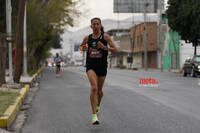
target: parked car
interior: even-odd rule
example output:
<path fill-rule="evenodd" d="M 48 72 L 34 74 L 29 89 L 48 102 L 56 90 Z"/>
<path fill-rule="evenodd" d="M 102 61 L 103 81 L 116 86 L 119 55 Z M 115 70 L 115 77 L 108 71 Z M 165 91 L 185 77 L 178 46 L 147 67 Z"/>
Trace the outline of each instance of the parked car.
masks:
<path fill-rule="evenodd" d="M 183 72 L 182 70 L 183 76 L 188 76 L 186 75 L 190 74 L 190 76 L 195 77 L 199 75 L 200 75 L 200 55 L 196 55 L 191 58 L 186 59 L 184 65 L 183 66 L 183 70 L 182 68 Z"/>

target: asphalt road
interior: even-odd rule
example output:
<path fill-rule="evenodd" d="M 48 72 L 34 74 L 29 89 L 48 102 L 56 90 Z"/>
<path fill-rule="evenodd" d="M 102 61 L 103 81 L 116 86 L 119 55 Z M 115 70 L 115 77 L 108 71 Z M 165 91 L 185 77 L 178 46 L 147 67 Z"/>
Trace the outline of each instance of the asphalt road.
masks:
<path fill-rule="evenodd" d="M 200 133 L 200 112 L 198 112 L 199 108 L 200 95 L 200 86 L 198 86 L 198 78 L 189 78 L 191 77 L 184 78 L 176 73 L 163 73 L 156 71 L 149 72 L 112 69 L 108 70 L 108 74 L 104 88 L 104 96 L 102 101 L 100 121 L 100 125 L 91 125 L 91 111 L 89 97 L 89 92 L 90 90 L 89 85 L 84 68 L 65 68 L 62 72 L 60 77 L 56 78 L 54 67 L 45 69 L 41 80 L 40 89 L 37 93 L 28 114 L 28 118 L 22 130 L 22 133 Z M 141 86 L 139 83 L 139 79 L 144 78 L 148 78 L 150 77 L 155 79 L 159 82 L 158 86 L 151 87 L 149 86 Z"/>

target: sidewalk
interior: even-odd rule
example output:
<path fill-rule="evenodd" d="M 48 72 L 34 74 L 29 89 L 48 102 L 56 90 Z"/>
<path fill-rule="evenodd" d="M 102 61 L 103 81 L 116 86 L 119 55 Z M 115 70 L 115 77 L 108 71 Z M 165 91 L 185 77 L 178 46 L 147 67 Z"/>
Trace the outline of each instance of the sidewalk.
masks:
<path fill-rule="evenodd" d="M 182 69 L 170 69 L 170 71 L 167 69 L 163 69 L 163 72 L 167 72 L 180 73 L 180 70 Z M 149 68 L 148 67 L 147 72 L 161 72 L 161 69 L 157 69 Z M 132 69 L 128 69 L 126 68 L 127 69 L 114 68 L 115 67 L 111 68 L 108 67 L 108 69 L 115 69 L 126 70 L 130 70 Z M 134 71 L 145 71 L 145 69 L 143 68 L 138 68 L 138 70 L 131 70 Z"/>
<path fill-rule="evenodd" d="M 21 76 L 20 81 L 20 83 L 25 84 L 30 84 L 35 77 L 23 76 Z M 6 76 L 6 82 L 7 84 L 9 80 L 9 76 Z"/>
<path fill-rule="evenodd" d="M 0 128 L 0 133 L 12 133 L 10 132 L 9 132 L 6 130 Z"/>
<path fill-rule="evenodd" d="M 30 77 L 31 76 L 26 76 L 22 75 L 20 79 L 20 83 L 23 84 L 29 84 L 29 86 L 32 82 L 43 69 L 43 67 L 40 69 L 39 69 L 37 73 Z M 9 76 L 4 77 L 6 78 L 6 82 L 7 84 L 9 80 Z M 9 73 L 9 71 L 7 68 L 6 70 L 6 75 L 10 74 Z"/>

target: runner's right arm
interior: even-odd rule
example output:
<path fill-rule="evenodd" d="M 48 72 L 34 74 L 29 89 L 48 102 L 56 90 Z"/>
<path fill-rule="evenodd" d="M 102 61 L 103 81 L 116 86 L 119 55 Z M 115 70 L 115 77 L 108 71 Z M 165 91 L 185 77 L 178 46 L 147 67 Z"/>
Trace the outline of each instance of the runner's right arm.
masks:
<path fill-rule="evenodd" d="M 86 36 L 83 40 L 80 46 L 80 50 L 83 51 L 85 51 L 87 46 L 86 45 L 88 40 L 88 36 Z"/>

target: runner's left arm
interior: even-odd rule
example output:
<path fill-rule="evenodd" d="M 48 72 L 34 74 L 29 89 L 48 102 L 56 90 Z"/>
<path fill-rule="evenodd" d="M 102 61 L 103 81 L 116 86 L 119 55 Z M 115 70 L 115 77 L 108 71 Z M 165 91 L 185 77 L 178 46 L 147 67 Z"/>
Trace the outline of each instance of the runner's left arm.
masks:
<path fill-rule="evenodd" d="M 103 49 L 107 50 L 113 53 L 117 53 L 118 51 L 117 47 L 115 45 L 109 35 L 105 33 L 104 36 L 105 41 L 106 40 L 109 45 L 109 47 L 103 46 Z"/>

